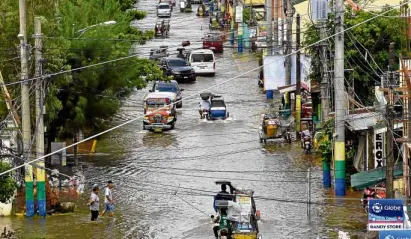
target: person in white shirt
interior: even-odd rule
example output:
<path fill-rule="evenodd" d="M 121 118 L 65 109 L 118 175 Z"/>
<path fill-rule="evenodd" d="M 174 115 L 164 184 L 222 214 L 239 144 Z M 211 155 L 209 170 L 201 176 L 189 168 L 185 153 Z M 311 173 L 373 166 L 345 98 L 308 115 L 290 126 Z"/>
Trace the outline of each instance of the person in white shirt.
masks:
<path fill-rule="evenodd" d="M 112 195 L 112 191 L 111 190 L 113 187 L 113 183 L 110 179 L 107 183 L 107 186 L 105 190 L 105 198 L 104 202 L 105 206 L 103 211 L 101 215 L 102 216 L 104 216 L 105 212 L 109 212 L 109 216 L 111 217 L 114 216 L 114 203 Z"/>
<path fill-rule="evenodd" d="M 209 111 L 211 107 L 211 105 L 209 101 L 207 100 L 203 100 L 199 103 L 200 108 L 199 112 L 201 117 L 202 115 L 202 111 L 204 110 Z"/>
<path fill-rule="evenodd" d="M 96 221 L 98 217 L 99 213 L 99 199 L 98 195 L 99 189 L 98 185 L 94 185 L 92 191 L 91 196 L 90 194 L 90 199 L 87 205 L 90 206 L 91 216 L 91 221 Z"/>

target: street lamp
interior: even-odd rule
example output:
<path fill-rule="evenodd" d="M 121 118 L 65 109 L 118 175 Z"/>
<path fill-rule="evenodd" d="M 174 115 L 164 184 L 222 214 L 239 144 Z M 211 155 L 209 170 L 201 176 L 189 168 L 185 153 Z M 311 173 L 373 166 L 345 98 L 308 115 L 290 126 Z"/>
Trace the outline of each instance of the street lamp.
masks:
<path fill-rule="evenodd" d="M 118 22 L 111 20 L 113 21 L 108 21 L 101 23 L 90 26 L 77 31 L 77 33 L 80 33 L 80 35 L 76 38 L 80 38 L 88 29 L 93 28 L 99 26 L 106 26 L 115 24 Z"/>

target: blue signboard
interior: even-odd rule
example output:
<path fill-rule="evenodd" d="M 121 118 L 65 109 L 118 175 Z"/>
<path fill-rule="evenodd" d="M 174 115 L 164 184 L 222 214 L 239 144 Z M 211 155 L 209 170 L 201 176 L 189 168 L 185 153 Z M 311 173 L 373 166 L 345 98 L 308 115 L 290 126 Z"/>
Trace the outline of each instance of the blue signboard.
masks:
<path fill-rule="evenodd" d="M 379 239 L 411 239 L 411 230 L 397 230 L 393 231 L 383 231 L 379 232 Z"/>
<path fill-rule="evenodd" d="M 371 231 L 394 230 L 404 230 L 404 218 L 403 201 L 396 199 L 369 199 L 368 222 L 368 230 Z"/>

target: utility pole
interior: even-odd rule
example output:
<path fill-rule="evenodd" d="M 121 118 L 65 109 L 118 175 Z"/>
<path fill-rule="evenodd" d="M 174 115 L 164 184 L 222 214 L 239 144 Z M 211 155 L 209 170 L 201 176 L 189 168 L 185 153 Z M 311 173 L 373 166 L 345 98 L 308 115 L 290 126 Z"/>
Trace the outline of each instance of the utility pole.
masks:
<path fill-rule="evenodd" d="M 35 95 L 36 111 L 36 121 L 37 125 L 36 130 L 36 154 L 37 158 L 44 156 L 44 132 L 43 109 L 44 105 L 43 88 L 42 79 L 38 78 L 36 81 Z M 37 203 L 39 215 L 45 217 L 47 212 L 46 207 L 46 196 L 45 173 L 44 169 L 45 165 L 44 159 L 41 160 L 36 163 L 41 167 L 37 167 L 37 175 L 36 173 L 37 181 Z M 42 43 L 41 22 L 41 18 L 36 16 L 34 20 L 35 46 L 35 77 L 42 77 Z"/>
<path fill-rule="evenodd" d="M 266 37 L 267 45 L 267 55 L 270 56 L 272 55 L 273 49 L 273 42 L 272 44 L 273 36 L 272 18 L 272 13 L 273 5 L 272 7 L 273 0 L 266 0 L 266 15 L 267 33 Z"/>
<path fill-rule="evenodd" d="M 344 24 L 344 9 L 343 0 L 336 0 L 335 3 L 336 20 L 335 31 L 337 34 L 335 37 L 335 55 L 334 72 L 335 76 L 334 80 L 335 102 L 335 143 L 334 148 L 335 154 L 335 192 L 336 196 L 345 196 L 346 193 L 345 188 L 345 125 L 346 111 L 345 107 L 346 97 L 344 89 Z"/>
<path fill-rule="evenodd" d="M 31 154 L 31 134 L 30 111 L 29 86 L 27 81 L 28 77 L 27 49 L 28 45 L 27 44 L 26 19 L 26 9 L 25 0 L 19 0 L 19 9 L 20 31 L 18 38 L 20 39 L 21 57 L 21 76 L 22 84 L 21 82 L 22 120 L 23 148 L 23 157 L 27 162 L 30 158 Z M 34 216 L 34 204 L 33 181 L 33 170 L 31 165 L 27 165 L 25 168 L 26 206 L 26 216 L 30 217 Z"/>
<path fill-rule="evenodd" d="M 285 53 L 284 46 L 284 29 L 285 31 L 284 26 L 284 19 L 282 16 L 281 25 L 280 39 L 281 37 L 280 44 L 280 48 L 283 55 Z"/>
<path fill-rule="evenodd" d="M 296 21 L 296 52 L 297 50 L 296 59 L 296 134 L 298 138 L 300 136 L 299 132 L 301 132 L 301 69 L 300 65 L 301 65 L 300 59 L 301 55 L 300 50 L 300 14 L 297 14 Z"/>
<path fill-rule="evenodd" d="M 276 56 L 279 52 L 278 33 L 279 32 L 278 25 L 278 1 L 282 1 L 280 0 L 271 0 L 273 4 L 273 8 L 272 7 L 271 11 L 273 10 L 274 12 L 274 32 L 273 36 L 274 40 L 273 45 L 274 49 L 274 53 Z"/>
<path fill-rule="evenodd" d="M 389 102 L 386 109 L 387 131 L 386 135 L 387 141 L 387 147 L 386 170 L 386 198 L 394 198 L 394 189 L 393 191 L 394 183 L 394 166 L 393 143 L 394 140 L 393 135 L 393 131 L 394 109 L 393 102 L 394 104 L 393 93 L 394 79 L 395 57 L 395 43 L 390 43 L 389 48 L 389 67 L 388 71 L 389 79 L 389 94 L 388 92 Z"/>
<path fill-rule="evenodd" d="M 291 57 L 292 49 L 292 26 L 293 16 L 295 12 L 295 10 L 292 5 L 291 0 L 287 0 L 286 14 L 287 18 L 287 22 L 286 37 L 287 39 L 286 44 L 287 42 L 286 51 L 287 56 L 286 59 L 286 65 L 285 63 L 286 69 L 286 80 L 285 85 L 287 86 L 291 85 L 291 79 L 292 73 L 291 75 L 292 65 L 292 55 Z M 285 109 L 290 109 L 290 94 L 286 92 L 285 99 Z"/>
<path fill-rule="evenodd" d="M 322 57 L 321 58 L 323 72 L 321 84 L 321 105 L 322 109 L 321 118 L 322 125 L 324 125 L 328 118 L 329 110 L 329 99 L 330 101 L 329 92 L 329 80 L 328 73 L 329 75 L 328 68 L 327 46 L 327 45 L 324 41 L 320 43 L 321 45 L 321 51 Z M 321 22 L 320 29 L 320 35 L 321 39 L 325 39 L 326 37 L 326 22 Z"/>

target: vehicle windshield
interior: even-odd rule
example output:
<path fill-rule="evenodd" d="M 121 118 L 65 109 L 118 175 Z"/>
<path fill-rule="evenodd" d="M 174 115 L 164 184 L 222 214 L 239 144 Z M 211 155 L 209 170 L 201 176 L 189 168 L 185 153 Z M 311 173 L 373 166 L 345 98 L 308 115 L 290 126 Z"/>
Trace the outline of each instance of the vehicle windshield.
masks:
<path fill-rule="evenodd" d="M 162 108 L 165 110 L 169 110 L 171 107 L 171 105 L 169 105 L 171 102 L 169 98 L 150 98 L 146 99 L 146 109 L 150 110 L 154 110 L 157 109 Z"/>
<path fill-rule="evenodd" d="M 162 4 L 161 6 L 160 4 L 158 8 L 161 9 L 169 9 L 170 8 L 168 4 Z"/>
<path fill-rule="evenodd" d="M 214 58 L 213 60 L 213 54 L 192 54 L 192 62 L 213 62 Z"/>
<path fill-rule="evenodd" d="M 172 92 L 177 93 L 178 91 L 177 87 L 175 85 L 171 84 L 160 84 L 156 85 L 156 86 L 155 90 L 161 92 Z"/>
<path fill-rule="evenodd" d="M 187 62 L 183 60 L 180 60 L 176 59 L 174 60 L 170 60 L 168 61 L 168 65 L 171 67 L 179 67 L 188 66 Z"/>

